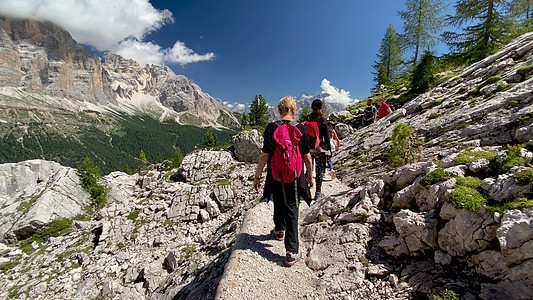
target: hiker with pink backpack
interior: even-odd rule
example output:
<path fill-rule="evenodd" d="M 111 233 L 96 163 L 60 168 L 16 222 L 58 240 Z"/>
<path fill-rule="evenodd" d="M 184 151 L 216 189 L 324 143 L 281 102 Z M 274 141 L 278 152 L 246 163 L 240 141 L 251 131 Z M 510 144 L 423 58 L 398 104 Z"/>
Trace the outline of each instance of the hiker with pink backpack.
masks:
<path fill-rule="evenodd" d="M 312 167 L 312 160 L 309 148 L 309 140 L 307 131 L 303 125 L 294 122 L 294 115 L 296 111 L 296 103 L 290 95 L 281 99 L 278 106 L 278 111 L 281 117 L 278 121 L 269 123 L 264 132 L 264 142 L 258 165 L 255 173 L 254 188 L 258 191 L 263 168 L 267 165 L 267 174 L 265 182 L 263 197 L 267 199 L 273 198 L 274 206 L 274 228 L 272 232 L 275 238 L 279 240 L 284 240 L 286 252 L 285 265 L 291 266 L 302 258 L 299 250 L 298 229 L 298 219 L 299 199 L 303 199 L 309 204 L 311 200 L 309 188 L 313 186 Z M 304 172 L 303 165 L 308 172 Z"/>

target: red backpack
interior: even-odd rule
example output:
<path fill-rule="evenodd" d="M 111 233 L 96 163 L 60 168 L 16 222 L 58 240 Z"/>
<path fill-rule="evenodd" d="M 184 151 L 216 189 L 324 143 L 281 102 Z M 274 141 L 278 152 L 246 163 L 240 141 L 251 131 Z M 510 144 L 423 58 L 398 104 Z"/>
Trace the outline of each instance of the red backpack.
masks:
<path fill-rule="evenodd" d="M 320 150 L 320 145 L 321 141 L 319 135 L 319 130 L 318 125 L 316 121 L 305 121 L 301 124 L 303 124 L 307 130 L 309 137 L 309 147 L 312 153 L 313 152 L 319 152 Z"/>
<path fill-rule="evenodd" d="M 302 169 L 302 157 L 299 150 L 298 144 L 302 136 L 302 134 L 297 127 L 292 124 L 275 122 L 279 125 L 274 132 L 273 138 L 277 144 L 271 160 L 271 169 L 273 177 L 276 180 L 283 183 L 289 183 L 295 181 L 301 173 Z"/>

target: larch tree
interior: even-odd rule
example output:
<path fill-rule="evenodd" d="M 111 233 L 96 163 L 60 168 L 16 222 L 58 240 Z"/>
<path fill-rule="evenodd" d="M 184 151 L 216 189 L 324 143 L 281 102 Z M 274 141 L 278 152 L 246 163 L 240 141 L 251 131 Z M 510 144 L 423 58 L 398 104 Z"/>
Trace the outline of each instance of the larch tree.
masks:
<path fill-rule="evenodd" d="M 512 0 L 509 4 L 509 13 L 514 16 L 518 18 L 526 21 L 531 22 L 533 21 L 533 0 Z"/>
<path fill-rule="evenodd" d="M 438 34 L 442 28 L 444 23 L 444 19 L 441 15 L 443 4 L 443 0 L 406 0 L 406 10 L 398 12 L 398 14 L 403 21 L 403 32 L 400 36 L 404 49 L 414 49 L 414 55 L 412 60 L 413 66 L 417 65 L 419 54 L 423 51 L 434 48 L 439 38 Z"/>
<path fill-rule="evenodd" d="M 399 77 L 402 67 L 403 61 L 402 56 L 403 54 L 398 33 L 397 33 L 392 24 L 389 24 L 379 49 L 378 60 L 374 63 L 373 68 L 377 71 L 373 73 L 375 75 L 374 80 L 376 83 L 375 89 L 382 84 L 386 86 L 395 81 Z"/>
<path fill-rule="evenodd" d="M 511 31 L 514 30 L 511 34 L 515 33 L 515 37 L 526 32 L 533 31 L 533 0 L 511 0 L 508 7 L 508 15 L 511 19 L 514 26 Z M 513 38 L 514 36 L 510 36 Z"/>
<path fill-rule="evenodd" d="M 503 35 L 504 19 L 501 13 L 507 2 L 506 0 L 459 0 L 455 6 L 455 15 L 447 15 L 446 18 L 448 25 L 458 28 L 465 26 L 460 33 L 447 31 L 443 34 L 443 38 L 452 51 L 457 51 L 459 52 L 466 51 L 466 56 L 476 60 L 481 59 L 492 53 L 500 43 L 500 41 Z"/>

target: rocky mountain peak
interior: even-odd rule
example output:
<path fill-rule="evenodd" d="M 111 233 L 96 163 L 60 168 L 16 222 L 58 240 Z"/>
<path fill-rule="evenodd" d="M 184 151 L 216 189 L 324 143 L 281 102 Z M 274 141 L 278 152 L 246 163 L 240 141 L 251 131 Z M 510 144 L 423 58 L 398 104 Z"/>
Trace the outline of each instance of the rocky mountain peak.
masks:
<path fill-rule="evenodd" d="M 41 98 L 45 95 L 57 98 L 61 104 L 56 107 L 64 110 L 63 98 L 69 100 L 77 110 L 87 108 L 87 102 L 98 106 L 91 106 L 90 110 L 96 109 L 102 112 L 119 110 L 128 113 L 148 113 L 160 119 L 171 117 L 181 123 L 206 126 L 222 127 L 236 127 L 240 123 L 226 108 L 221 101 L 203 92 L 200 87 L 182 75 L 177 75 L 167 66 L 148 65 L 141 67 L 136 61 L 111 53 L 105 53 L 103 59 L 89 53 L 74 41 L 68 32 L 50 22 L 39 22 L 31 20 L 17 20 L 0 17 L 0 86 L 17 88 Z M 37 106 L 45 104 L 32 103 Z"/>

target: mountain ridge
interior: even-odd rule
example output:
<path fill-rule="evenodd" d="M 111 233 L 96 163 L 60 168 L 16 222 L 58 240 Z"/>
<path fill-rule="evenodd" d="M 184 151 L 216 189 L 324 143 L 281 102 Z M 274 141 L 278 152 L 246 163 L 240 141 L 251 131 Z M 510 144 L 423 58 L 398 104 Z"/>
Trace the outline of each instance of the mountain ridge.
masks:
<path fill-rule="evenodd" d="M 98 109 L 104 113 L 117 110 L 131 114 L 134 110 L 152 115 L 158 119 L 174 118 L 178 123 L 219 128 L 238 127 L 239 121 L 225 106 L 220 99 L 214 98 L 202 91 L 200 87 L 182 75 L 177 75 L 169 68 L 165 66 L 148 65 L 142 67 L 134 61 L 109 52 L 104 54 L 103 58 L 90 54 L 73 40 L 68 32 L 49 22 L 40 22 L 29 20 L 15 20 L 0 16 L 0 48 L 2 65 L 0 87 L 10 87 L 19 88 L 25 92 L 32 94 L 44 95 L 69 100 L 78 111 L 86 109 Z"/>

